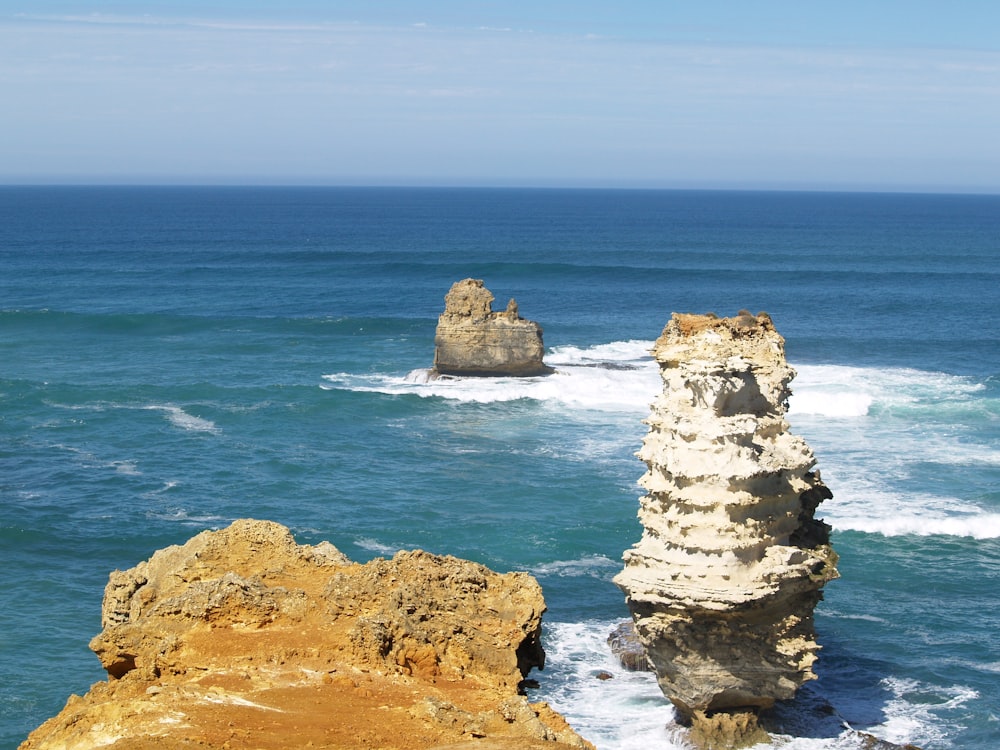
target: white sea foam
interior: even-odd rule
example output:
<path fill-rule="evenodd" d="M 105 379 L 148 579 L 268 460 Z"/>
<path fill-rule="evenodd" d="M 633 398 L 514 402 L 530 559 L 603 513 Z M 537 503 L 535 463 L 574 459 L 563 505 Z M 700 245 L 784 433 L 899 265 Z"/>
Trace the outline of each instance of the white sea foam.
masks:
<path fill-rule="evenodd" d="M 519 378 L 431 377 L 429 369 L 418 369 L 404 375 L 335 373 L 323 376 L 330 384 L 322 387 L 400 395 L 406 394 L 482 403 L 509 401 L 523 398 L 559 402 L 574 407 L 645 414 L 662 387 L 657 366 L 650 353 L 654 342 L 630 340 L 585 347 L 565 346 L 552 348 L 546 356 L 546 363 L 555 368 L 557 374 L 546 377 Z M 967 377 L 903 368 L 886 369 L 829 365 L 794 365 L 797 375 L 792 384 L 793 393 L 789 400 L 789 418 L 807 415 L 849 419 L 867 416 L 874 407 L 888 408 L 916 404 L 953 403 L 967 400 L 984 390 L 984 386 Z"/>
<path fill-rule="evenodd" d="M 129 476 L 138 476 L 142 474 L 135 461 L 123 460 L 118 461 L 114 461 L 110 464 L 118 474 Z"/>
<path fill-rule="evenodd" d="M 521 378 L 507 377 L 488 378 L 468 377 L 447 377 L 431 378 L 429 369 L 415 370 L 402 377 L 382 374 L 358 375 L 343 373 L 324 375 L 332 388 L 400 395 L 442 398 L 461 402 L 490 403 L 528 399 L 557 403 L 577 409 L 635 413 L 639 415 L 647 413 L 651 402 L 661 388 L 656 364 L 648 353 L 650 342 L 627 341 L 611 343 L 583 349 L 575 347 L 556 347 L 547 356 L 545 362 L 557 370 L 550 376 Z"/>
<path fill-rule="evenodd" d="M 837 529 L 877 533 L 887 536 L 925 536 L 940 535 L 988 539 L 1000 537 L 1000 513 L 982 513 L 960 517 L 932 516 L 925 514 L 894 517 L 837 517 L 835 525 Z"/>
<path fill-rule="evenodd" d="M 952 686 L 944 688 L 924 686 L 914 681 L 895 678 L 885 678 L 881 683 L 892 695 L 884 708 L 886 721 L 871 731 L 887 741 L 898 743 L 911 743 L 921 747 L 947 742 L 947 727 L 953 727 L 953 722 L 943 720 L 938 714 L 961 708 L 969 701 L 979 697 L 978 691 L 962 686 Z"/>
<path fill-rule="evenodd" d="M 793 393 L 789 400 L 789 418 L 803 414 L 820 415 L 828 417 L 858 417 L 867 415 L 872 404 L 879 392 L 879 380 L 873 377 L 876 372 L 869 369 L 828 365 L 803 365 L 795 367 L 797 374 L 792 383 Z"/>
<path fill-rule="evenodd" d="M 883 618 L 868 614 L 863 613 L 859 614 L 847 614 L 840 612 L 834 611 L 826 607 L 823 611 L 824 616 L 835 619 L 839 619 L 863 621 L 877 623 L 886 623 L 887 621 Z"/>
<path fill-rule="evenodd" d="M 61 443 L 54 443 L 51 447 L 66 451 L 74 456 L 80 462 L 88 466 L 95 465 L 101 465 L 97 457 L 92 453 L 78 447 Z"/>
<path fill-rule="evenodd" d="M 800 387 L 789 399 L 789 408 L 788 413 L 790 417 L 803 414 L 815 414 L 831 417 L 857 417 L 867 415 L 874 399 L 871 395 L 850 390 L 827 386 L 810 389 Z"/>
<path fill-rule="evenodd" d="M 826 483 L 835 497 L 821 506 L 819 512 L 834 528 L 893 536 L 914 535 L 948 535 L 983 539 L 1000 537 L 1000 514 L 986 500 L 996 468 L 1000 466 L 1000 450 L 979 440 L 974 430 L 977 421 L 989 420 L 997 407 L 982 384 L 966 377 L 903 368 L 881 369 L 823 365 L 798 367 L 800 375 L 793 383 L 795 394 L 790 401 L 789 419 L 795 432 L 806 439 L 815 452 Z M 941 483 L 943 475 L 953 480 Z"/>
<path fill-rule="evenodd" d="M 58 443 L 51 446 L 66 451 L 74 456 L 75 461 L 81 466 L 88 469 L 113 469 L 115 473 L 124 476 L 138 476 L 142 475 L 135 460 L 122 460 L 102 461 L 99 457 L 88 451 L 72 446 Z"/>
<path fill-rule="evenodd" d="M 566 345 L 552 348 L 546 358 L 547 363 L 556 367 L 561 366 L 580 365 L 589 366 L 610 363 L 631 364 L 637 366 L 652 362 L 651 351 L 655 342 L 644 340 L 628 340 L 607 343 L 584 348 Z"/>
<path fill-rule="evenodd" d="M 789 400 L 789 416 L 812 414 L 835 418 L 859 417 L 868 415 L 874 405 L 886 408 L 924 403 L 946 403 L 965 399 L 984 390 L 983 385 L 965 377 L 936 372 L 922 371 L 909 368 L 873 368 L 827 365 L 795 365 L 797 374 L 792 383 L 793 394 Z"/>
<path fill-rule="evenodd" d="M 603 555 L 589 555 L 576 559 L 550 562 L 531 567 L 531 572 L 537 576 L 589 576 L 599 578 L 608 578 L 621 568 L 621 562 L 613 560 Z"/>
<path fill-rule="evenodd" d="M 220 432 L 219 428 L 210 420 L 195 416 L 174 405 L 165 405 L 155 404 L 137 407 L 132 404 L 126 404 L 103 402 L 96 402 L 82 405 L 65 405 L 53 403 L 49 403 L 50 406 L 70 410 L 79 410 L 99 412 L 109 409 L 129 409 L 138 408 L 146 410 L 162 412 L 171 424 L 183 430 L 212 433 L 216 434 Z"/>
<path fill-rule="evenodd" d="M 601 621 L 546 623 L 543 644 L 547 655 L 546 670 L 537 676 L 542 686 L 538 696 L 560 712 L 577 732 L 603 750 L 643 750 L 656 747 L 665 750 L 688 750 L 686 731 L 677 724 L 674 709 L 663 696 L 652 673 L 626 671 L 611 653 L 606 639 L 618 623 Z M 848 728 L 842 719 L 817 708 L 806 699 L 783 708 L 783 718 L 802 735 L 774 734 L 772 743 L 755 747 L 788 750 L 861 750 L 866 740 L 853 729 L 858 729 L 897 743 L 944 739 L 943 720 L 936 714 L 959 706 L 976 696 L 974 692 L 958 687 L 943 689 L 922 688 L 914 683 L 886 679 L 884 683 L 891 697 L 887 703 L 877 708 L 884 720 L 879 726 Z M 837 708 L 838 696 L 820 696 L 819 703 Z M 601 672 L 611 679 L 598 679 Z"/>
<path fill-rule="evenodd" d="M 602 750 L 636 750 L 653 747 L 675 750 L 688 749 L 685 731 L 677 725 L 674 710 L 662 695 L 652 673 L 625 671 L 611 653 L 605 639 L 618 623 L 591 621 L 578 623 L 546 623 L 544 644 L 547 654 L 547 667 L 542 677 L 542 697 L 567 718 L 572 727 Z M 865 739 L 854 730 L 861 730 L 891 742 L 923 745 L 948 744 L 948 728 L 954 725 L 940 714 L 961 709 L 967 702 L 978 697 L 977 691 L 961 686 L 925 686 L 912 681 L 886 677 L 881 683 L 891 697 L 878 708 L 884 720 L 876 726 L 848 728 L 839 717 L 810 707 L 807 700 L 789 705 L 784 710 L 791 724 L 799 726 L 801 736 L 775 734 L 772 743 L 755 747 L 788 750 L 857 750 L 865 746 Z M 820 698 L 822 704 L 829 702 L 836 708 L 841 699 L 848 701 L 850 696 L 827 695 Z M 600 672 L 612 675 L 612 679 L 596 679 Z"/>
<path fill-rule="evenodd" d="M 360 538 L 353 541 L 357 547 L 386 556 L 392 556 L 402 548 L 382 543 L 375 539 L 371 538 Z"/>
<path fill-rule="evenodd" d="M 876 533 L 885 536 L 922 536 L 943 535 L 986 539 L 1000 537 L 1000 513 L 980 507 L 977 502 L 952 495 L 936 495 L 925 492 L 904 491 L 897 484 L 906 478 L 909 470 L 905 464 L 905 456 L 893 455 L 873 444 L 869 449 L 862 448 L 852 453 L 841 453 L 833 449 L 819 452 L 824 481 L 834 493 L 834 498 L 821 504 L 818 513 L 837 530 Z"/>
<path fill-rule="evenodd" d="M 106 406 L 99 402 L 95 403 L 81 404 L 65 404 L 53 401 L 49 399 L 43 399 L 42 402 L 47 407 L 69 411 L 102 411 Z"/>
<path fill-rule="evenodd" d="M 142 493 L 141 497 L 147 499 L 152 499 L 162 494 L 167 492 L 177 486 L 178 486 L 179 482 L 170 480 L 172 481 L 165 481 L 160 488 Z"/>
<path fill-rule="evenodd" d="M 539 697 L 547 701 L 568 720 L 575 730 L 602 750 L 637 750 L 656 747 L 665 750 L 679 750 L 687 747 L 675 722 L 674 709 L 664 698 L 652 673 L 625 671 L 611 653 L 605 641 L 617 623 L 588 621 L 576 623 L 546 623 L 543 644 L 547 654 L 547 667 L 539 676 L 542 686 Z M 601 680 L 596 676 L 602 672 L 612 675 L 613 679 Z"/>
<path fill-rule="evenodd" d="M 969 423 L 997 421 L 998 406 L 982 384 L 968 377 L 908 368 L 878 368 L 831 365 L 793 365 L 797 371 L 787 415 L 793 431 L 808 441 L 835 498 L 821 506 L 820 515 L 837 529 L 888 535 L 944 535 L 991 538 L 1000 536 L 998 509 L 981 500 L 996 484 L 989 479 L 1000 465 L 1000 449 L 969 436 Z M 561 346 L 551 349 L 545 360 L 558 371 L 553 376 L 533 378 L 430 378 L 428 370 L 417 370 L 405 376 L 330 374 L 324 387 L 439 398 L 461 402 L 490 403 L 531 399 L 565 408 L 570 415 L 590 419 L 601 413 L 637 422 L 649 413 L 650 404 L 662 388 L 650 341 L 620 341 L 588 347 Z M 949 484 L 949 494 L 932 494 L 938 466 L 969 468 L 966 484 Z M 603 440 L 579 445 L 581 459 L 624 455 L 623 445 Z M 613 435 L 640 445 L 637 436 L 617 428 Z"/>
<path fill-rule="evenodd" d="M 179 407 L 171 405 L 151 405 L 143 408 L 163 412 L 171 424 L 183 430 L 216 434 L 220 432 L 219 428 L 211 421 L 190 414 Z"/>
<path fill-rule="evenodd" d="M 149 518 L 181 523 L 185 525 L 208 525 L 212 528 L 217 529 L 229 524 L 235 519 L 212 514 L 191 514 L 186 510 L 182 508 L 160 511 L 147 511 L 146 516 Z"/>

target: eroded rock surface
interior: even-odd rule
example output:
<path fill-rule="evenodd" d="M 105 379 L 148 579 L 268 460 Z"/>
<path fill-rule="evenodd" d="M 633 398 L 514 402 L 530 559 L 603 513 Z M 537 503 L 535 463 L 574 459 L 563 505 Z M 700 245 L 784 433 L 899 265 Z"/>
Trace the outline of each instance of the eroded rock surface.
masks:
<path fill-rule="evenodd" d="M 554 711 L 519 694 L 519 685 L 530 668 L 543 666 L 540 631 L 544 603 L 538 583 L 526 573 L 498 574 L 472 562 L 415 551 L 361 565 L 352 563 L 330 544 L 297 545 L 287 528 L 271 522 L 242 520 L 223 530 L 199 534 L 184 545 L 165 548 L 132 569 L 111 573 L 103 604 L 103 631 L 90 644 L 110 676 L 82 697 L 72 696 L 62 712 L 39 727 L 21 746 L 22 750 L 92 748 L 178 748 L 200 746 L 235 748 L 424 748 L 457 746 L 474 739 L 481 748 L 590 748 Z"/>
<path fill-rule="evenodd" d="M 649 467 L 640 482 L 646 491 L 638 514 L 644 528 L 642 539 L 625 554 L 625 568 L 614 580 L 624 591 L 639 635 L 656 670 L 660 686 L 682 716 L 715 745 L 730 725 L 748 741 L 756 737 L 753 714 L 780 699 L 790 699 L 801 684 L 815 678 L 812 669 L 817 651 L 812 615 L 825 583 L 836 577 L 836 555 L 829 544 L 829 526 L 813 517 L 818 503 L 832 496 L 814 469 L 815 457 L 804 441 L 790 432 L 785 416 L 793 371 L 785 361 L 783 340 L 766 314 L 741 313 L 733 318 L 674 314 L 652 351 L 660 366 L 664 387 L 646 421 L 650 429 L 638 455 Z"/>
<path fill-rule="evenodd" d="M 543 363 L 544 350 L 541 327 L 535 322 L 521 318 L 515 301 L 511 299 L 505 311 L 492 312 L 493 294 L 485 287 L 483 281 L 469 278 L 455 283 L 445 297 L 445 309 L 439 318 L 435 338 L 434 372 L 443 375 L 470 376 L 534 376 L 553 372 Z"/>
<path fill-rule="evenodd" d="M 645 646 L 639 638 L 632 621 L 627 621 L 616 626 L 606 639 L 612 653 L 624 669 L 631 671 L 655 671 L 646 654 Z"/>

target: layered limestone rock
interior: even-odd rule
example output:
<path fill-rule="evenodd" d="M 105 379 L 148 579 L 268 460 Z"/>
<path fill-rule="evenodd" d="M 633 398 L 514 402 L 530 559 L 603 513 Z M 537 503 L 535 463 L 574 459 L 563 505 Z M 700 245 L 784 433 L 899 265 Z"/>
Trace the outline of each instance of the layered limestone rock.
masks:
<path fill-rule="evenodd" d="M 790 433 L 785 417 L 793 370 L 786 364 L 783 340 L 766 314 L 741 313 L 733 318 L 674 314 L 653 349 L 665 385 L 646 421 L 650 429 L 638 455 L 649 466 L 640 483 L 648 493 L 641 500 L 639 516 L 644 528 L 642 539 L 624 555 L 626 566 L 614 581 L 624 591 L 639 635 L 656 670 L 660 686 L 685 720 L 694 722 L 701 737 L 735 733 L 754 738 L 756 711 L 793 696 L 800 684 L 815 678 L 812 669 L 817 649 L 812 614 L 826 582 L 836 577 L 836 555 L 829 544 L 829 526 L 813 517 L 818 503 L 833 496 L 820 480 L 813 453 L 802 439 Z"/>
<path fill-rule="evenodd" d="M 492 312 L 493 294 L 485 287 L 483 281 L 469 278 L 455 283 L 445 297 L 445 309 L 439 318 L 435 338 L 435 354 L 433 372 L 441 375 L 482 376 L 531 376 L 551 373 L 552 369 L 543 363 L 544 350 L 541 327 L 537 323 L 520 318 L 515 300 L 511 299 L 504 312 Z"/>
<path fill-rule="evenodd" d="M 110 676 L 82 697 L 72 696 L 62 712 L 31 733 L 21 750 L 106 747 L 115 749 L 207 747 L 227 748 L 348 747 L 416 748 L 447 747 L 475 739 L 483 748 L 591 748 L 545 703 L 530 703 L 518 690 L 529 669 L 543 666 L 540 632 L 544 603 L 538 583 L 526 573 L 498 574 L 472 562 L 415 551 L 353 565 L 330 544 L 297 545 L 287 528 L 271 522 L 244 520 L 220 531 L 201 533 L 182 546 L 167 547 L 128 571 L 112 573 L 104 594 L 103 630 L 90 644 Z"/>

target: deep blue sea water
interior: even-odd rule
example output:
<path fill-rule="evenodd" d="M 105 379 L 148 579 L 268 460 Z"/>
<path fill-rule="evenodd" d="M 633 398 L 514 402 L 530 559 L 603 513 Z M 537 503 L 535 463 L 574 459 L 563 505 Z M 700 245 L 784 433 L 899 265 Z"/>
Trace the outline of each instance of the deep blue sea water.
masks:
<path fill-rule="evenodd" d="M 842 578 L 829 584 L 816 618 L 822 644 L 819 678 L 779 711 L 788 733 L 775 744 L 790 750 L 858 747 L 841 732 L 841 720 L 887 739 L 934 749 L 992 750 L 1000 745 L 1000 250 L 1000 196 L 649 191 L 440 189 L 0 187 L 0 682 L 0 748 L 10 748 L 104 674 L 86 642 L 100 630 L 100 601 L 109 571 L 133 566 L 157 549 L 244 516 L 288 524 L 301 543 L 329 540 L 357 561 L 416 547 L 536 574 L 546 592 L 546 667 L 536 697 L 548 700 L 600 748 L 682 748 L 670 710 L 649 675 L 622 674 L 605 650 L 604 638 L 628 612 L 612 581 L 624 549 L 637 541 L 641 422 L 661 384 L 647 351 L 673 312 L 770 312 L 798 371 L 788 421 L 811 445 L 834 496 L 818 512 L 833 525 Z M 543 379 L 427 381 L 435 324 L 450 284 L 465 277 L 483 278 L 502 308 L 514 296 L 524 317 L 541 322 L 553 375 Z M 839 716 L 822 720 L 809 707 L 826 699 Z"/>

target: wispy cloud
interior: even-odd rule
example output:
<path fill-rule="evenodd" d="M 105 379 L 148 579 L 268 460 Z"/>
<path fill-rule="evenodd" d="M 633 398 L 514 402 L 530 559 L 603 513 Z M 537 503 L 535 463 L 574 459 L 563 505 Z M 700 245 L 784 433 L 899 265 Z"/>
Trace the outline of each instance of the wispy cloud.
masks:
<path fill-rule="evenodd" d="M 1000 131 L 1000 53 L 988 51 L 675 42 L 599 35 L 540 33 L 484 24 L 444 27 L 423 21 L 397 25 L 270 21 L 114 15 L 24 15 L 0 21 L 0 95 L 17 115 L 0 150 L 0 162 L 31 170 L 44 160 L 68 162 L 86 152 L 90 161 L 142 163 L 147 172 L 179 162 L 170 153 L 182 143 L 188 159 L 203 163 L 205 169 L 222 168 L 222 151 L 251 155 L 257 171 L 308 167 L 334 175 L 345 168 L 363 172 L 451 170 L 578 174 L 583 168 L 650 180 L 660 174 L 783 173 L 844 173 L 847 165 L 872 172 L 905 159 L 930 164 L 928 154 L 948 155 L 953 171 L 1000 174 L 1000 159 L 987 133 Z M 161 140 L 161 149 L 142 151 L 149 140 Z"/>
<path fill-rule="evenodd" d="M 150 14 L 134 15 L 101 13 L 79 14 L 38 14 L 18 13 L 13 17 L 21 21 L 45 24 L 135 27 L 150 27 L 173 28 L 180 27 L 238 31 L 283 32 L 298 31 L 302 32 L 327 31 L 333 28 L 350 28 L 351 24 L 330 24 L 218 19 L 194 17 L 159 16 Z"/>

